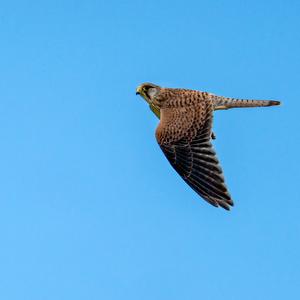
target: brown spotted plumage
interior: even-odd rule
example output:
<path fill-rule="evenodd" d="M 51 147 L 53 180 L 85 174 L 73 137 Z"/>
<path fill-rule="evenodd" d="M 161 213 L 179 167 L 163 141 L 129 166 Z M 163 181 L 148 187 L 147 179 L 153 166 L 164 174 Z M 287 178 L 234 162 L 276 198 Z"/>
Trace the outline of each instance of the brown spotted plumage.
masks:
<path fill-rule="evenodd" d="M 148 102 L 151 109 L 160 120 L 160 122 L 156 130 L 156 139 L 162 150 L 170 163 L 188 185 L 208 202 L 216 207 L 220 206 L 228 210 L 234 204 L 225 184 L 222 170 L 211 143 L 211 139 L 215 137 L 212 131 L 213 110 L 227 109 L 237 107 L 246 107 L 269 106 L 281 104 L 277 101 L 259 100 L 243 100 L 218 96 L 205 92 L 182 89 L 162 88 L 156 85 L 149 83 L 144 83 L 137 88 L 137 94 L 139 94 Z"/>

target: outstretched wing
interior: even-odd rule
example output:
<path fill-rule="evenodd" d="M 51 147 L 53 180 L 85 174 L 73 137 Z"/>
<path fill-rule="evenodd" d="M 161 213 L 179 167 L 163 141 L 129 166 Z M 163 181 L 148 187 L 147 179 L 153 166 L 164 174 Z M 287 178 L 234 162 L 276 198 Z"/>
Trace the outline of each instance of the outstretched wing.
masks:
<path fill-rule="evenodd" d="M 224 182 L 223 173 L 211 143 L 212 113 L 208 113 L 201 124 L 192 136 L 188 132 L 182 136 L 177 140 L 167 135 L 172 135 L 173 130 L 169 130 L 165 127 L 176 125 L 169 122 L 162 128 L 158 127 L 157 139 L 161 148 L 168 160 L 174 168 L 190 187 L 211 204 L 216 207 L 220 206 L 227 210 L 234 204 Z"/>

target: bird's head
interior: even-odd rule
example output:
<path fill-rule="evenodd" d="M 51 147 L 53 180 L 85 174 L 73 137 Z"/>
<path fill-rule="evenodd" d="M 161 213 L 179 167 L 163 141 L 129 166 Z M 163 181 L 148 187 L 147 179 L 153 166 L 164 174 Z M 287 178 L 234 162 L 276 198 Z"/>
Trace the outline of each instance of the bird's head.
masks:
<path fill-rule="evenodd" d="M 144 83 L 140 85 L 139 85 L 136 90 L 136 94 L 142 96 L 146 101 L 148 103 L 151 105 L 154 99 L 154 97 L 158 95 L 160 91 L 161 87 L 151 83 Z"/>

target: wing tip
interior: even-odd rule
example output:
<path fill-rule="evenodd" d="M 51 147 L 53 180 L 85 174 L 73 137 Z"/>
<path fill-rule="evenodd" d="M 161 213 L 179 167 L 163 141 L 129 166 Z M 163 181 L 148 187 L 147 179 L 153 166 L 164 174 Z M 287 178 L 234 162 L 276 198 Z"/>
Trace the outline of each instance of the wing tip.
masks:
<path fill-rule="evenodd" d="M 228 211 L 232 210 L 231 209 L 234 205 L 234 203 L 232 199 L 219 199 L 208 197 L 210 198 L 204 198 L 208 203 L 215 207 L 220 207 Z"/>
<path fill-rule="evenodd" d="M 216 200 L 216 205 L 217 207 L 221 207 L 226 210 L 229 211 L 230 211 L 230 209 L 234 206 L 234 202 L 231 199 L 227 200 L 216 199 L 215 202 Z"/>

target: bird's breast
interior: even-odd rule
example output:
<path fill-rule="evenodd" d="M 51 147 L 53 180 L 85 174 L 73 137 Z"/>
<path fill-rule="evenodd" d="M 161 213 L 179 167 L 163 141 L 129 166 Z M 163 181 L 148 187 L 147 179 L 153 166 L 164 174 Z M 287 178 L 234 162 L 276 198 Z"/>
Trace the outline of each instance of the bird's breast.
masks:
<path fill-rule="evenodd" d="M 184 107 L 182 108 L 169 108 L 160 110 L 161 114 L 160 122 L 156 130 L 156 139 L 160 144 L 165 143 L 170 143 L 175 142 L 183 138 L 187 138 L 193 126 L 195 118 L 194 110 L 189 108 Z"/>

